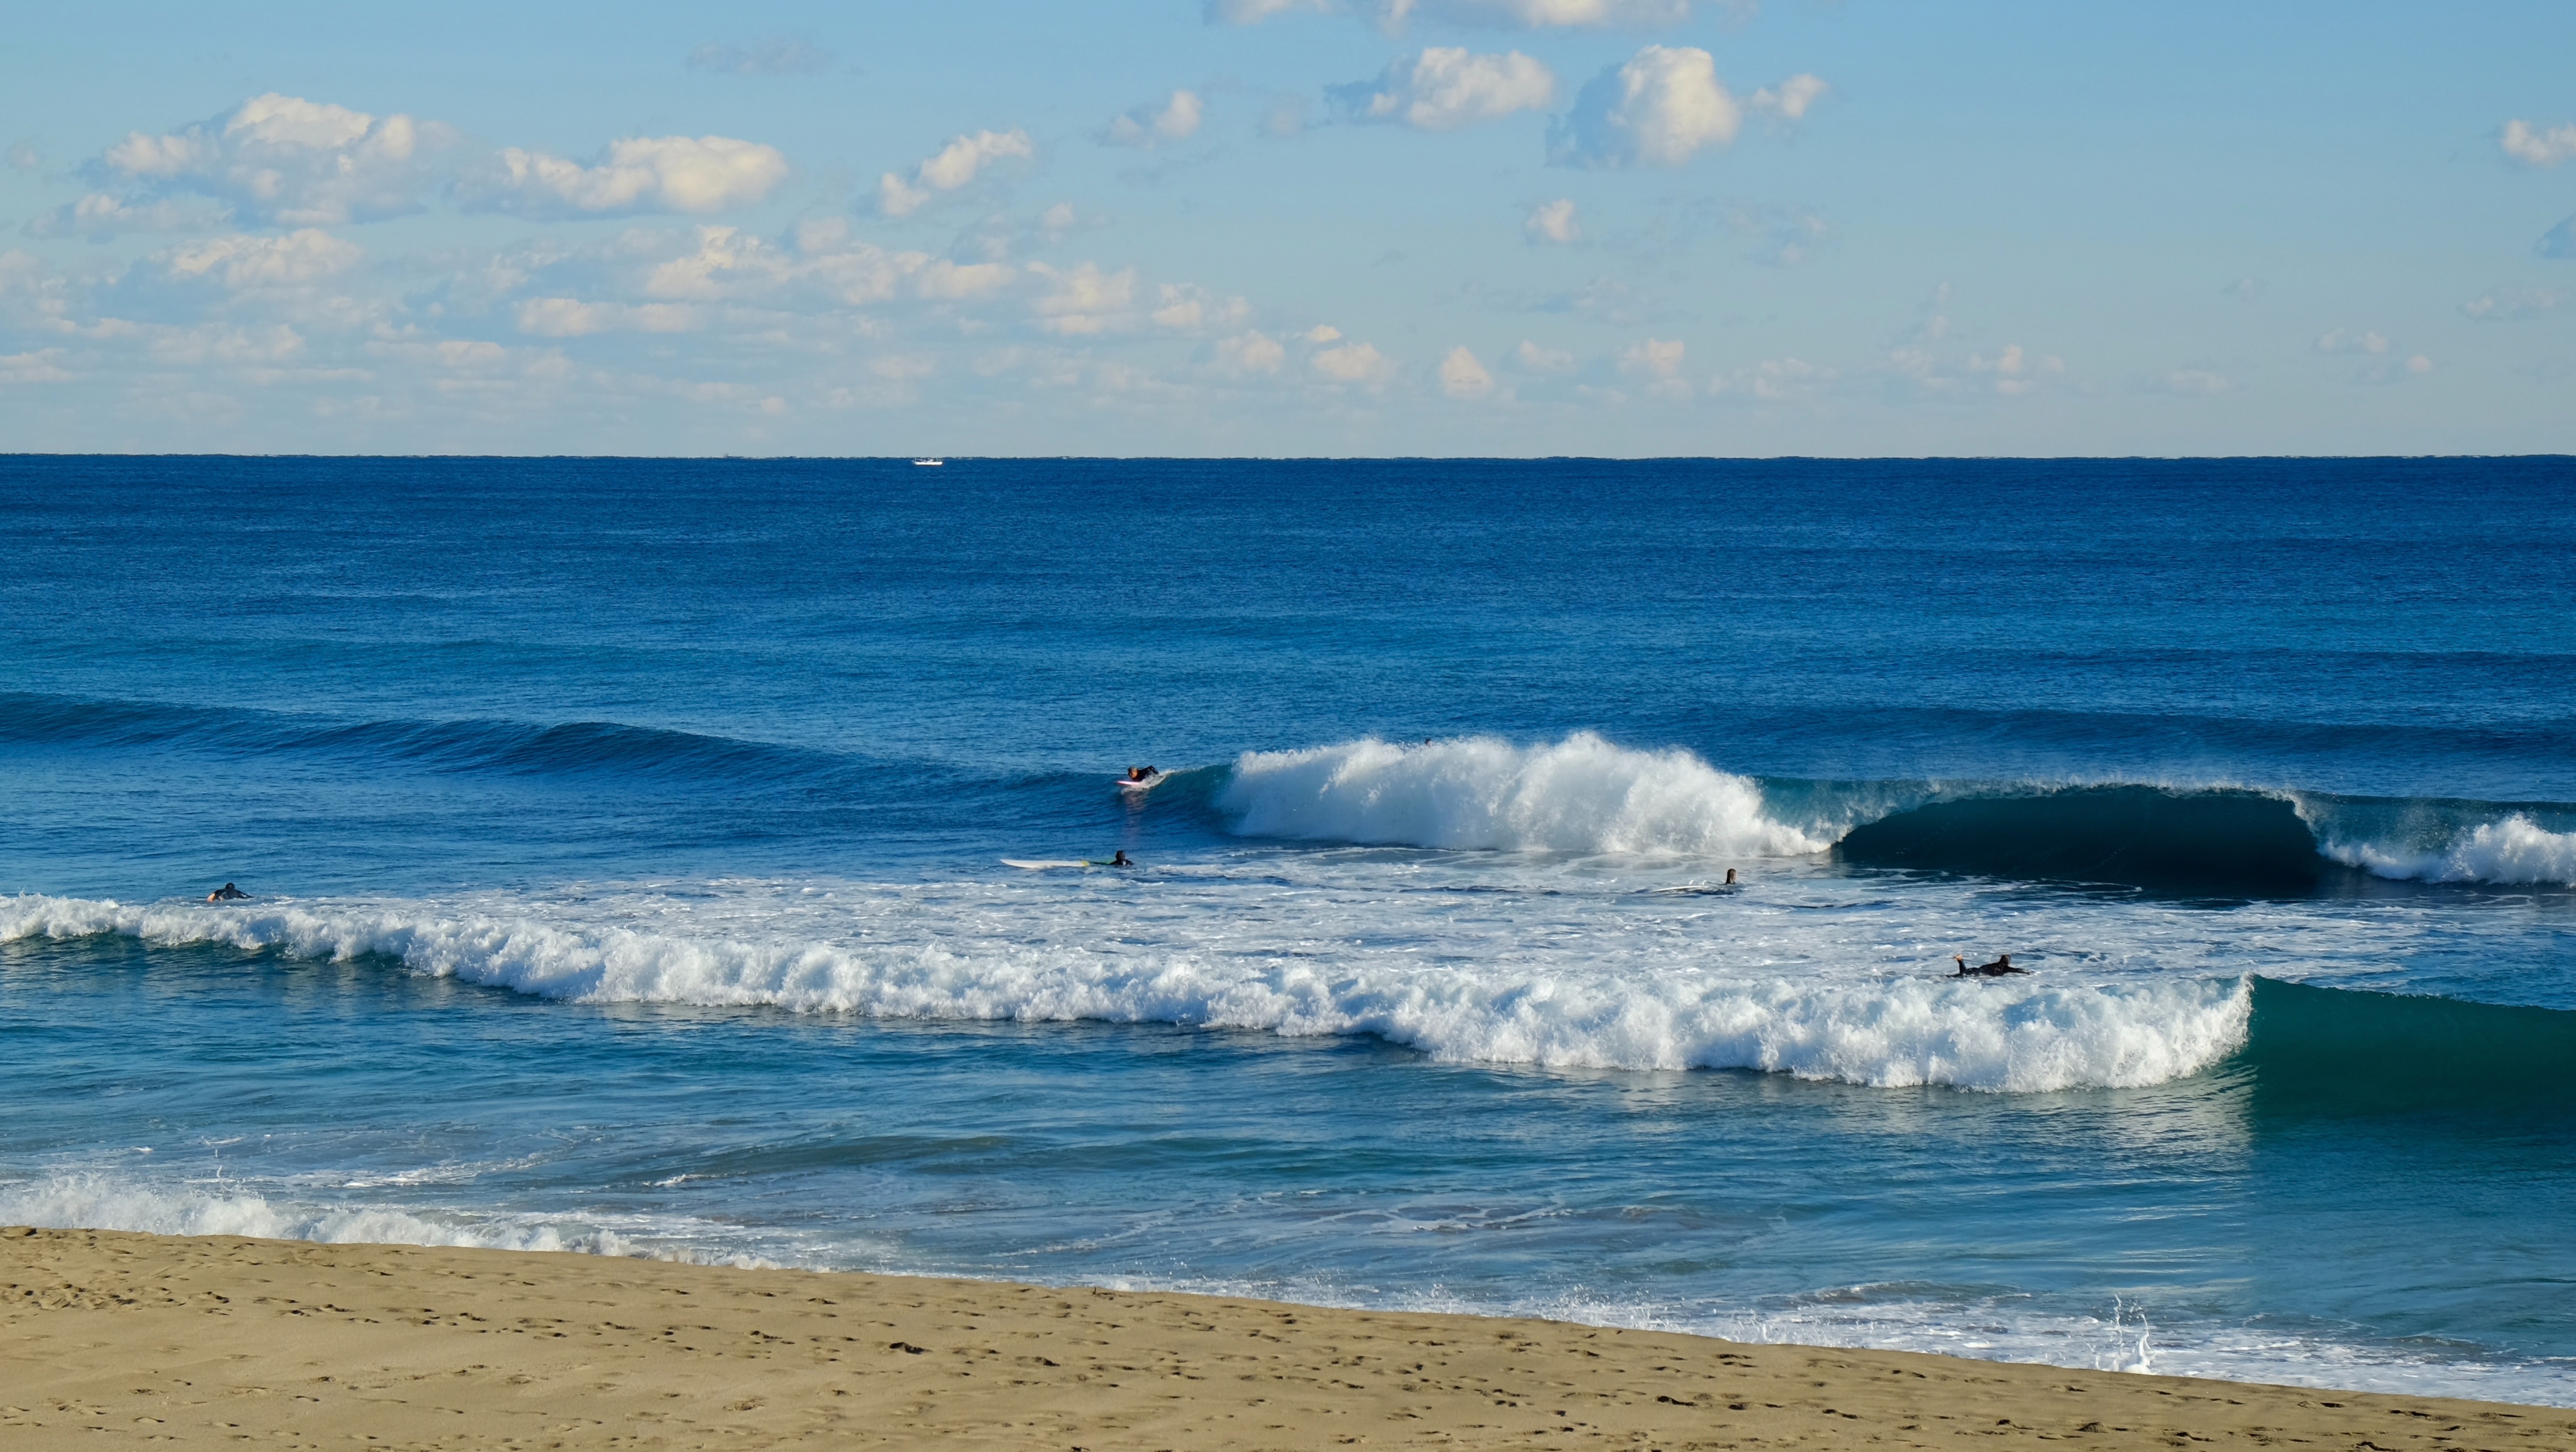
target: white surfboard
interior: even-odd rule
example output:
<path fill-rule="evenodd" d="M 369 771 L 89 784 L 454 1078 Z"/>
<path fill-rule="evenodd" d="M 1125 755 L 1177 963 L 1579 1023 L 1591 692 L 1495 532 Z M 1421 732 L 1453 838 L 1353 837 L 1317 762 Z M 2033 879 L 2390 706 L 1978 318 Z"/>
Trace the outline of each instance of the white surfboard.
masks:
<path fill-rule="evenodd" d="M 1005 865 L 1024 870 L 1073 869 L 1084 868 L 1092 864 L 1082 859 L 1009 859 L 999 859 Z"/>
<path fill-rule="evenodd" d="M 1155 786 L 1168 779 L 1171 773 L 1159 772 L 1154 775 L 1138 780 L 1123 777 L 1116 779 L 1117 785 L 1123 790 L 1140 793 L 1148 791 Z"/>

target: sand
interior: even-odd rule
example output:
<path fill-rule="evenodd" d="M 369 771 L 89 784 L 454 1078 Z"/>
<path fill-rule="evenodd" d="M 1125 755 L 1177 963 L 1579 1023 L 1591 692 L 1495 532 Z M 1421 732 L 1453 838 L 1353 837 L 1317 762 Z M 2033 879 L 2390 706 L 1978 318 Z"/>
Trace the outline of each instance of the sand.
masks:
<path fill-rule="evenodd" d="M 1974 1362 L 1926 1355 L 1768 1346 L 1526 1320 L 1330 1310 L 1248 1300 L 851 1274 L 712 1268 L 593 1256 L 18 1229 L 0 1230 L 0 1448 L 156 1445 L 296 1447 L 763 1447 L 777 1445 L 1094 1449 L 1413 1447 L 1706 1448 L 2231 1447 L 2576 1449 L 2576 1411 Z"/>

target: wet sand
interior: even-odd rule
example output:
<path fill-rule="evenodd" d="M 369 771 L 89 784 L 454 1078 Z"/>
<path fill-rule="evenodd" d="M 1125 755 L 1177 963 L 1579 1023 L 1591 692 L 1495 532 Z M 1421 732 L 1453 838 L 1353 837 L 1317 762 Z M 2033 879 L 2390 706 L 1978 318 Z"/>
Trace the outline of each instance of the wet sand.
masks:
<path fill-rule="evenodd" d="M 1767 1346 L 1525 1320 L 1328 1310 L 1248 1300 L 867 1275 L 713 1268 L 575 1255 L 17 1229 L 0 1230 L 0 1445 L 16 1450 L 135 1445 L 318 1447 L 763 1447 L 777 1445 L 1078 1449 L 1420 1447 L 1640 1448 L 2079 1448 L 2576 1449 L 2576 1411 L 2009 1365 L 1914 1354 Z"/>

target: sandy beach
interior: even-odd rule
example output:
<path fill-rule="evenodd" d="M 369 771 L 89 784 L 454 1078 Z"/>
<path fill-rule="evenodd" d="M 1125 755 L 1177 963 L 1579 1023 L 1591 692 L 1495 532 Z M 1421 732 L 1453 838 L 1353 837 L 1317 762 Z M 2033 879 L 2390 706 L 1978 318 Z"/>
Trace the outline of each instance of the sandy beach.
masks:
<path fill-rule="evenodd" d="M 746 1447 L 790 1444 L 1091 1449 L 1405 1447 L 1863 1448 L 2280 1446 L 2360 1449 L 2576 1447 L 2576 1411 L 1974 1362 L 1927 1355 L 1767 1346 L 1537 1321 L 1329 1310 L 1249 1300 L 852 1274 L 714 1268 L 592 1256 L 9 1228 L 0 1232 L 0 1429 L 13 1449 L 153 1443 L 300 1446 Z"/>

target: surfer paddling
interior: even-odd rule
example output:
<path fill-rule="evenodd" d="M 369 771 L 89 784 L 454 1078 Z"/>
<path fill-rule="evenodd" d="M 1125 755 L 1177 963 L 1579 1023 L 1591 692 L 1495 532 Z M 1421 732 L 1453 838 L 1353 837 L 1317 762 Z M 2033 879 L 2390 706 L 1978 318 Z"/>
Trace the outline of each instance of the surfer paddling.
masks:
<path fill-rule="evenodd" d="M 209 893 L 205 901 L 216 902 L 247 899 L 250 895 L 240 889 L 233 883 L 228 881 L 219 888 Z"/>
<path fill-rule="evenodd" d="M 1956 977 L 1998 977 L 2028 974 L 2028 970 L 2013 965 L 2008 954 L 1999 954 L 1995 961 L 1972 967 L 1966 963 L 1963 956 L 1954 954 L 1954 961 L 1957 965 Z"/>
<path fill-rule="evenodd" d="M 1140 784 L 1152 781 L 1161 776 L 1159 769 L 1151 765 L 1139 767 L 1131 766 L 1128 770 L 1125 780 L 1129 783 Z"/>

